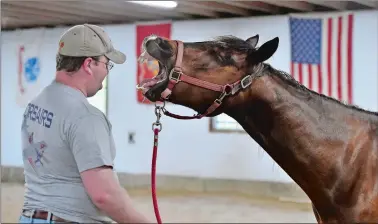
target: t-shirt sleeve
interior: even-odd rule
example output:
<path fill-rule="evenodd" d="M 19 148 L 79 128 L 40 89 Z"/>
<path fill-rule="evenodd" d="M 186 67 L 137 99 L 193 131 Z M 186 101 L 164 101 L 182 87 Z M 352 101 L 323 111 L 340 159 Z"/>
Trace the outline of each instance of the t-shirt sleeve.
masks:
<path fill-rule="evenodd" d="M 86 170 L 102 166 L 113 166 L 113 163 L 111 151 L 111 138 L 110 129 L 105 119 L 100 116 L 92 115 L 82 117 L 72 124 L 69 133 L 69 137 L 68 137 L 74 158 L 76 161 L 79 172 L 82 172 Z"/>

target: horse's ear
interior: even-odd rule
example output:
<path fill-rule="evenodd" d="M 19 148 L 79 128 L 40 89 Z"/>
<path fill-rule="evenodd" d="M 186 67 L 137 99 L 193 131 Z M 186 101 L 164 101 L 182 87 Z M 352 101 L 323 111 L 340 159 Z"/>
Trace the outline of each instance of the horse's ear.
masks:
<path fill-rule="evenodd" d="M 251 37 L 246 40 L 246 42 L 248 42 L 252 48 L 255 48 L 256 47 L 259 40 L 259 36 L 258 34 L 256 35 Z"/>
<path fill-rule="evenodd" d="M 251 57 L 252 63 L 260 63 L 265 61 L 269 59 L 276 51 L 278 47 L 279 43 L 279 39 L 280 38 L 276 37 L 266 42 L 254 52 L 252 53 Z"/>

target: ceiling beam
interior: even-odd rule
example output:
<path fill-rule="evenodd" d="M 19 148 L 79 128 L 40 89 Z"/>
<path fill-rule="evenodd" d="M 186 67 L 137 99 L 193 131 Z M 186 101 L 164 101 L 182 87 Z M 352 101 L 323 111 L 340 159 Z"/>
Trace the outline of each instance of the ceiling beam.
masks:
<path fill-rule="evenodd" d="M 281 1 L 267 0 L 263 2 L 280 7 L 284 7 L 293 9 L 301 11 L 313 11 L 315 7 L 315 6 L 307 2 L 303 1 Z"/>
<path fill-rule="evenodd" d="M 313 4 L 330 8 L 337 10 L 347 10 L 348 6 L 348 2 L 346 1 L 325 1 L 311 0 L 307 0 L 307 2 L 309 2 Z"/>
<path fill-rule="evenodd" d="M 18 19 L 13 17 L 8 18 L 10 19 L 2 19 L 1 22 L 1 26 L 2 30 L 5 29 L 12 29 L 22 27 L 28 28 L 29 27 L 44 26 L 46 22 L 47 21 L 35 21 Z"/>
<path fill-rule="evenodd" d="M 2 19 L 7 18 L 9 18 L 13 20 L 25 21 L 38 22 L 44 22 L 44 24 L 47 24 L 47 20 L 49 22 L 57 23 L 58 22 L 62 22 L 63 20 L 59 18 L 43 15 L 38 15 L 31 13 L 20 13 L 18 10 L 10 9 L 6 7 L 2 7 Z"/>
<path fill-rule="evenodd" d="M 130 21 L 130 18 L 128 18 L 123 14 L 118 14 L 107 12 L 109 11 L 106 12 L 102 9 L 94 6 L 90 4 L 85 4 L 85 2 L 81 2 L 81 1 L 74 4 L 73 4 L 69 1 L 56 1 L 48 0 L 50 1 L 45 1 L 43 2 L 43 6 L 40 7 L 45 9 L 45 5 L 56 7 L 60 9 L 64 12 L 70 12 L 88 17 L 91 16 L 95 15 L 96 19 L 100 17 L 105 20 L 110 21 L 114 20 L 115 19 L 120 19 L 120 17 L 126 21 Z"/>
<path fill-rule="evenodd" d="M 206 17 L 217 18 L 221 16 L 216 12 L 209 10 L 207 10 L 203 8 L 194 7 L 187 5 L 183 6 L 180 2 L 180 6 L 179 4 L 175 9 L 172 10 L 179 12 L 190 14 L 204 16 Z"/>
<path fill-rule="evenodd" d="M 76 2 L 76 6 L 98 10 L 99 10 L 103 13 L 111 14 L 118 17 L 123 18 L 126 20 L 128 20 L 131 18 L 137 19 L 141 18 L 152 19 L 156 19 L 160 17 L 158 15 L 150 14 L 144 14 L 142 15 L 136 11 L 134 11 L 126 9 L 124 10 L 122 5 L 120 6 L 112 4 L 106 4 L 112 2 L 110 1 L 106 1 L 88 0 L 90 1 L 84 0 L 82 0 L 77 3 Z M 61 1 L 59 0 L 49 0 L 52 1 Z"/>
<path fill-rule="evenodd" d="M 362 5 L 370 7 L 375 9 L 378 8 L 378 1 L 374 1 L 362 0 L 356 0 L 352 2 L 355 2 Z"/>
<path fill-rule="evenodd" d="M 52 18 L 58 19 L 62 21 L 78 21 L 83 20 L 83 17 L 65 13 L 61 13 L 51 12 L 42 9 L 38 9 L 34 7 L 32 8 L 24 6 L 21 7 L 13 4 L 15 3 L 12 0 L 12 4 L 8 4 L 11 2 L 2 2 L 1 6 L 1 10 L 5 9 L 6 10 L 10 10 L 16 13 L 25 14 L 35 15 L 37 17 L 41 16 L 41 15 Z M 45 22 L 48 23 L 48 21 Z"/>
<path fill-rule="evenodd" d="M 257 1 L 237 1 L 223 0 L 219 0 L 216 2 L 221 2 L 228 5 L 235 6 L 241 8 L 252 10 L 260 11 L 268 13 L 272 13 L 272 14 L 280 12 L 279 11 L 279 7 L 272 5 L 267 4 L 263 2 Z"/>
<path fill-rule="evenodd" d="M 47 2 L 43 2 L 23 1 L 10 1 L 5 3 L 6 4 L 11 5 L 17 7 L 21 9 L 23 8 L 27 8 L 34 11 L 39 11 L 42 15 L 47 12 L 57 14 L 63 14 L 69 16 L 75 17 L 79 19 L 86 17 L 90 19 L 97 19 L 98 17 L 92 14 L 88 15 L 86 15 L 86 13 L 77 14 L 74 12 L 67 10 L 65 10 L 60 7 L 52 6 L 48 4 L 48 0 Z M 42 4 L 44 5 L 39 5 Z"/>
<path fill-rule="evenodd" d="M 2 13 L 2 21 L 1 19 L 2 26 L 9 26 L 15 24 L 35 24 L 37 25 L 46 24 L 46 20 L 40 19 L 31 18 L 30 16 L 26 15 L 16 15 L 18 16 L 12 15 L 3 15 L 6 13 Z"/>
<path fill-rule="evenodd" d="M 212 10 L 215 11 L 229 13 L 238 15 L 243 16 L 248 16 L 251 14 L 247 11 L 249 10 L 242 9 L 234 6 L 221 3 L 213 1 L 183 1 L 178 3 L 181 5 L 190 6 L 202 9 Z"/>

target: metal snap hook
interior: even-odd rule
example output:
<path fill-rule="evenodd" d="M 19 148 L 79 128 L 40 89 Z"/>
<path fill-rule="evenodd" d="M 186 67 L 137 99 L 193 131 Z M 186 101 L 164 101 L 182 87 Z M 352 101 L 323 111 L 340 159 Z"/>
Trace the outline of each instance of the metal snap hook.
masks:
<path fill-rule="evenodd" d="M 162 129 L 162 124 L 159 122 L 154 122 L 152 125 L 152 129 L 154 132 L 155 128 L 158 128 L 159 133 Z"/>

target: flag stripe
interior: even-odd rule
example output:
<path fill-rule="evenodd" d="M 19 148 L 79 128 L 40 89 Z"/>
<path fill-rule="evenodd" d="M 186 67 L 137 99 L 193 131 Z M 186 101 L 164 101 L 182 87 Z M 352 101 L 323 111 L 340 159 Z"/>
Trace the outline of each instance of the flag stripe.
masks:
<path fill-rule="evenodd" d="M 323 93 L 323 79 L 322 75 L 323 75 L 322 73 L 322 69 L 320 63 L 318 66 L 317 64 L 318 76 L 318 89 L 319 93 Z"/>
<path fill-rule="evenodd" d="M 352 49 L 353 43 L 352 39 L 353 33 L 353 14 L 352 14 L 348 16 L 348 34 L 347 53 L 348 62 L 347 63 L 347 68 L 348 90 L 348 103 L 352 103 L 352 80 Z"/>
<path fill-rule="evenodd" d="M 308 88 L 311 89 L 312 89 L 313 80 L 312 79 L 312 65 L 309 65 L 308 68 Z"/>
<path fill-rule="evenodd" d="M 310 89 L 315 89 L 319 90 L 318 75 L 319 74 L 318 67 L 317 65 L 312 65 L 312 88 Z"/>
<path fill-rule="evenodd" d="M 330 24 L 326 21 L 323 21 L 323 27 L 324 27 L 321 32 L 322 32 L 322 39 L 321 48 L 323 49 L 321 55 L 322 58 L 320 64 L 317 65 L 321 68 L 321 75 L 323 91 L 321 93 L 325 95 L 329 95 L 329 84 L 330 76 L 331 72 L 327 65 L 328 63 L 328 51 L 325 49 L 329 49 L 329 46 L 327 46 L 329 41 L 328 33 L 326 29 L 329 25 Z"/>
<path fill-rule="evenodd" d="M 291 73 L 294 79 L 296 79 L 295 74 L 296 74 L 294 70 L 295 65 L 294 62 L 291 62 Z"/>
<path fill-rule="evenodd" d="M 302 81 L 303 85 L 305 85 L 308 89 L 308 69 L 309 65 L 307 64 L 300 64 L 300 65 L 302 68 Z"/>
<path fill-rule="evenodd" d="M 338 22 L 336 18 L 335 18 L 333 19 L 332 20 L 332 34 L 331 32 L 332 40 L 332 53 L 331 57 L 332 63 L 331 65 L 332 69 L 332 89 L 331 96 L 338 99 L 337 89 L 338 91 L 337 84 L 338 68 L 337 64 L 338 60 L 337 56 L 338 48 L 338 34 Z"/>
<path fill-rule="evenodd" d="M 326 43 L 328 42 L 328 53 L 327 57 L 328 59 L 327 63 L 328 69 L 328 93 L 326 94 L 331 95 L 332 95 L 332 82 L 333 84 L 332 75 L 332 41 L 332 23 L 333 21 L 330 17 L 328 20 L 328 39 L 326 42 Z"/>
<path fill-rule="evenodd" d="M 338 39 L 337 57 L 337 87 L 338 99 L 342 99 L 341 83 L 342 83 L 341 77 L 342 73 L 342 41 L 343 37 L 342 34 L 343 26 L 342 28 L 343 22 L 342 17 L 339 17 L 338 20 L 338 36 L 337 41 Z"/>
<path fill-rule="evenodd" d="M 342 18 L 342 34 L 341 32 L 342 40 L 342 47 L 341 58 L 342 68 L 340 76 L 341 81 L 339 86 L 341 93 L 341 97 L 344 102 L 349 102 L 348 97 L 348 74 L 348 64 L 349 64 L 347 55 L 348 51 L 347 44 L 348 46 L 348 17 L 344 18 Z"/>

